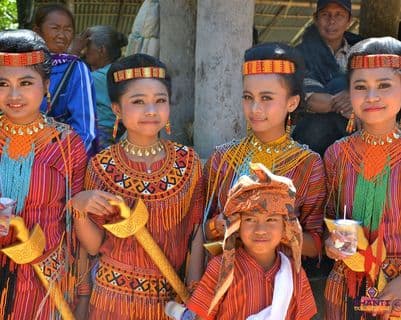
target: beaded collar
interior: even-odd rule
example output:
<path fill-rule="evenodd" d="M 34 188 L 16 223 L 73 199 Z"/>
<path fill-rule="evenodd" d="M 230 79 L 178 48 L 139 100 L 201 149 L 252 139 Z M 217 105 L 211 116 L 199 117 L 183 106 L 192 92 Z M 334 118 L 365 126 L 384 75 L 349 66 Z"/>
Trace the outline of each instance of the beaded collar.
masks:
<path fill-rule="evenodd" d="M 4 129 L 8 134 L 13 135 L 17 135 L 21 136 L 26 135 L 32 135 L 39 132 L 39 131 L 44 129 L 46 124 L 47 124 L 47 119 L 45 116 L 41 115 L 35 120 L 32 122 L 28 124 L 22 125 L 12 123 L 12 122 L 3 115 L 1 116 L 0 117 L 0 128 Z"/>
<path fill-rule="evenodd" d="M 269 143 L 264 143 L 259 140 L 255 135 L 251 139 L 251 145 L 256 148 L 259 152 L 264 152 L 268 154 L 279 154 L 285 152 L 289 150 L 295 146 L 295 141 L 291 138 L 289 138 L 287 134 L 286 134 L 276 140 Z"/>
<path fill-rule="evenodd" d="M 389 133 L 385 135 L 376 136 L 376 135 L 369 134 L 366 130 L 362 129 L 360 135 L 362 140 L 367 144 L 376 146 L 377 145 L 381 145 L 390 144 L 397 140 L 399 140 L 401 136 L 401 131 L 399 127 L 397 127 Z"/>
<path fill-rule="evenodd" d="M 142 157 L 146 157 L 153 156 L 159 153 L 163 150 L 164 150 L 164 146 L 162 142 L 159 140 L 155 143 L 149 146 L 145 147 L 139 146 L 132 143 L 127 139 L 123 139 L 120 143 L 123 149 L 128 153 L 134 156 Z"/>

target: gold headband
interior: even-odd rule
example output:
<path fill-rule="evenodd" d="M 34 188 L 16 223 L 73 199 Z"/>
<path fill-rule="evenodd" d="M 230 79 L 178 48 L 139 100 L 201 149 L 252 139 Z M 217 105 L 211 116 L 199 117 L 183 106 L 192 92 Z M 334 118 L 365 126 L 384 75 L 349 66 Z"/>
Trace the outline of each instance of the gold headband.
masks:
<path fill-rule="evenodd" d="M 166 72 L 164 68 L 154 67 L 143 67 L 141 68 L 133 68 L 117 71 L 113 73 L 114 81 L 116 83 L 127 80 L 131 79 L 142 78 L 160 78 L 164 79 L 166 75 Z"/>
<path fill-rule="evenodd" d="M 42 63 L 45 61 L 45 55 L 43 51 L 39 50 L 40 51 L 36 51 L 21 53 L 12 53 L 0 52 L 0 66 L 16 66 L 14 67 L 23 66 L 28 66 L 37 64 Z"/>
<path fill-rule="evenodd" d="M 243 75 L 266 74 L 278 73 L 279 74 L 291 74 L 295 73 L 295 65 L 293 62 L 286 60 L 256 60 L 252 61 L 248 61 L 243 64 Z"/>
<path fill-rule="evenodd" d="M 378 54 L 376 55 L 354 56 L 351 61 L 350 65 L 350 69 L 373 68 L 387 68 L 385 67 L 394 68 L 401 68 L 401 58 L 399 55 L 391 54 Z"/>

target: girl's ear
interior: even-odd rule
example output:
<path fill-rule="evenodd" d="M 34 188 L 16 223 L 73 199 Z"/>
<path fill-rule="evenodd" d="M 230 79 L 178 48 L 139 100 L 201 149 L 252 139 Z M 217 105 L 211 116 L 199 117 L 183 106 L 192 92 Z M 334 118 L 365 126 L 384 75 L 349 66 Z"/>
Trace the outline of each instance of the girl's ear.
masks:
<path fill-rule="evenodd" d="M 114 102 L 112 102 L 111 107 L 114 114 L 121 119 L 121 107 L 118 103 Z"/>
<path fill-rule="evenodd" d="M 292 96 L 288 99 L 287 110 L 290 113 L 294 111 L 298 106 L 300 102 L 300 95 L 294 95 L 296 96 Z"/>

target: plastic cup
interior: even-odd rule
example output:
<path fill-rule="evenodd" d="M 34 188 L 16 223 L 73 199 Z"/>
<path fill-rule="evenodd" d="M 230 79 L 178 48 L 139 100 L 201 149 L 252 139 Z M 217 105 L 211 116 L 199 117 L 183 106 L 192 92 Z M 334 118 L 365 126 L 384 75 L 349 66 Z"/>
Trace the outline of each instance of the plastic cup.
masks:
<path fill-rule="evenodd" d="M 334 221 L 335 227 L 333 231 L 334 235 L 334 247 L 341 252 L 346 255 L 350 256 L 356 253 L 357 249 L 357 242 L 358 228 L 359 222 L 355 220 L 347 219 L 338 219 Z"/>
<path fill-rule="evenodd" d="M 0 210 L 0 236 L 5 236 L 7 235 L 9 231 L 10 219 L 13 214 L 14 214 L 16 202 L 15 200 L 8 198 L 1 197 L 0 200 L 0 204 L 5 208 Z"/>

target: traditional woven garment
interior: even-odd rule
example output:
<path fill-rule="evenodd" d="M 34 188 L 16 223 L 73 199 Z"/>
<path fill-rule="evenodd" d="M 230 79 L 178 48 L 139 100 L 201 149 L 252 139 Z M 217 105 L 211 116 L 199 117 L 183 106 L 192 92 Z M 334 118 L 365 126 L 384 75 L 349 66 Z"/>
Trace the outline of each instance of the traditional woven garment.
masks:
<path fill-rule="evenodd" d="M 205 273 L 202 279 L 187 305 L 188 308 L 205 319 L 210 320 L 214 319 L 223 320 L 244 320 L 248 316 L 261 310 L 267 305 L 271 304 L 274 290 L 274 278 L 280 267 L 281 261 L 278 255 L 271 269 L 265 271 L 243 248 L 237 249 L 234 265 L 235 270 L 233 282 L 219 305 L 218 309 L 212 311 L 208 317 L 207 313 L 211 302 L 214 296 L 222 258 L 221 256 L 216 257 L 211 260 Z M 294 291 L 287 314 L 286 320 L 290 320 L 299 319 L 303 320 L 310 319 L 316 313 L 316 309 L 313 296 L 310 287 L 309 282 L 304 271 L 296 274 L 294 264 L 292 264 L 293 270 L 293 279 Z"/>
<path fill-rule="evenodd" d="M 316 242 L 316 246 L 320 251 L 323 217 L 323 210 L 326 193 L 325 184 L 325 175 L 322 161 L 319 155 L 294 141 L 286 135 L 268 144 L 264 144 L 252 135 L 239 141 L 235 141 L 218 147 L 206 164 L 204 172 L 207 199 L 204 219 L 208 219 L 217 215 L 221 212 L 226 202 L 228 191 L 236 182 L 241 175 L 250 173 L 248 162 L 258 162 L 263 164 L 275 174 L 285 176 L 292 180 L 297 190 L 295 204 L 296 211 L 303 230 L 309 232 Z"/>
<path fill-rule="evenodd" d="M 199 159 L 193 149 L 168 141 L 163 141 L 167 157 L 152 164 L 150 174 L 143 163 L 129 160 L 120 144 L 113 145 L 95 156 L 90 163 L 87 173 L 85 185 L 86 189 L 100 189 L 123 197 L 128 206 L 133 207 L 137 198 L 143 199 L 149 212 L 147 228 L 176 271 L 182 275 L 185 268 L 185 261 L 188 250 L 189 241 L 195 225 L 200 223 L 202 212 L 202 197 L 200 181 L 201 168 Z M 117 238 L 107 232 L 105 239 L 100 249 L 99 265 L 96 271 L 95 281 L 90 304 L 90 319 L 134 319 L 138 320 L 153 319 L 168 319 L 164 314 L 164 305 L 175 298 L 175 294 L 170 285 L 135 238 L 134 236 L 124 239 Z M 114 222 L 120 220 L 117 214 L 105 220 L 92 215 L 92 219 L 100 226 L 106 222 Z"/>
<path fill-rule="evenodd" d="M 223 254 L 212 261 L 189 303 L 188 307 L 203 319 L 245 319 L 249 316 L 259 312 L 272 304 L 273 296 L 275 289 L 275 275 L 281 268 L 282 261 L 278 252 L 273 249 L 269 254 L 277 256 L 273 265 L 267 271 L 253 258 L 247 252 L 250 248 L 237 249 L 237 244 L 238 233 L 241 227 L 241 214 L 245 213 L 253 215 L 263 214 L 274 215 L 282 215 L 283 227 L 281 242 L 290 249 L 293 258 L 292 267 L 287 271 L 293 275 L 293 283 L 294 291 L 288 294 L 293 298 L 288 300 L 288 305 L 282 307 L 280 319 L 310 319 L 316 311 L 312 293 L 305 274 L 301 267 L 302 229 L 298 221 L 294 216 L 295 189 L 290 179 L 273 175 L 264 167 L 259 164 L 253 164 L 253 178 L 246 176 L 241 176 L 236 184 L 230 190 L 224 211 L 227 226 L 224 237 Z M 263 234 L 261 229 L 257 229 L 259 237 Z M 283 301 L 275 301 L 279 305 Z M 256 231 L 251 235 L 256 237 Z M 265 234 L 269 233 L 266 228 Z"/>
<path fill-rule="evenodd" d="M 333 218 L 344 215 L 342 208 L 346 205 L 348 218 L 360 221 L 363 227 L 365 235 L 371 245 L 377 239 L 379 254 L 385 247 L 386 253 L 386 258 L 381 267 L 388 282 L 401 274 L 401 220 L 400 216 L 401 204 L 401 186 L 399 182 L 401 173 L 401 143 L 398 133 L 394 132 L 395 136 L 391 134 L 383 140 L 374 141 L 367 139 L 360 131 L 337 142 L 328 149 L 325 156 L 325 164 L 327 172 L 329 197 L 327 209 L 327 216 Z M 325 297 L 327 301 L 326 319 L 371 319 L 367 315 L 357 314 L 353 309 L 353 303 L 354 299 L 366 294 L 366 287 L 379 285 L 377 275 L 374 282 L 362 272 L 358 273 L 351 270 L 342 262 L 337 261 L 328 279 L 325 292 Z M 375 257 L 366 256 L 366 260 L 375 259 Z M 380 270 L 375 270 L 375 274 L 378 275 Z"/>
<path fill-rule="evenodd" d="M 72 132 L 68 126 L 55 122 L 49 118 L 42 128 L 25 126 L 17 126 L 10 123 L 6 118 L 2 117 L 0 131 L 0 169 L 2 173 L 2 180 L 3 196 L 17 196 L 19 204 L 17 214 L 23 218 L 28 229 L 31 230 L 36 223 L 43 229 L 46 239 L 46 247 L 44 255 L 37 260 L 46 276 L 59 279 L 55 285 L 59 286 L 69 302 L 74 299 L 75 278 L 70 267 L 73 263 L 73 246 L 70 219 L 66 209 L 66 203 L 72 195 L 82 190 L 83 184 L 86 160 L 85 148 L 79 136 Z M 30 265 L 17 265 L 0 252 L 0 319 L 36 319 L 52 319 L 56 317 L 56 309 Z M 16 242 L 14 231 L 10 229 L 9 235 L 0 238 L 0 248 L 8 247 Z M 23 134 L 13 134 L 12 128 L 23 130 Z M 10 165 L 17 169 L 19 165 L 26 169 L 9 171 Z"/>

